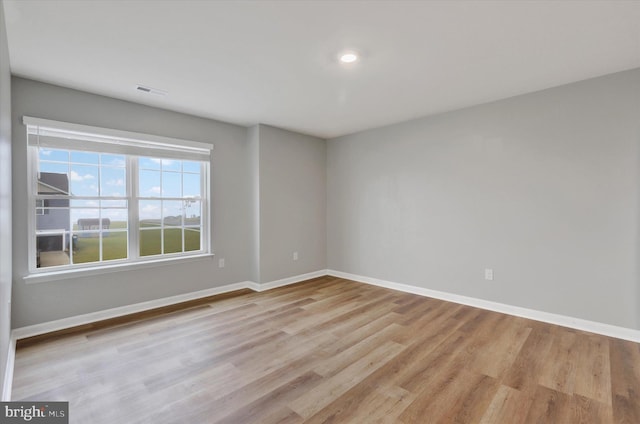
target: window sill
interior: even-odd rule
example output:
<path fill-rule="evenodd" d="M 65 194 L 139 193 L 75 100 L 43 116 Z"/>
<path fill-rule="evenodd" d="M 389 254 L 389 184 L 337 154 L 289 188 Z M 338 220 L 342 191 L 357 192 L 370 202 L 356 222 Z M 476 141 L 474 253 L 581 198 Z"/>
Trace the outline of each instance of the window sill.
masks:
<path fill-rule="evenodd" d="M 112 265 L 106 265 L 87 268 L 64 270 L 49 272 L 41 272 L 29 274 L 23 277 L 25 283 L 30 284 L 46 282 L 66 279 L 79 278 L 95 275 L 101 275 L 107 273 L 122 272 L 155 267 L 195 261 L 206 260 L 214 257 L 214 253 L 207 253 L 198 255 L 169 258 L 137 262 L 124 263 Z"/>

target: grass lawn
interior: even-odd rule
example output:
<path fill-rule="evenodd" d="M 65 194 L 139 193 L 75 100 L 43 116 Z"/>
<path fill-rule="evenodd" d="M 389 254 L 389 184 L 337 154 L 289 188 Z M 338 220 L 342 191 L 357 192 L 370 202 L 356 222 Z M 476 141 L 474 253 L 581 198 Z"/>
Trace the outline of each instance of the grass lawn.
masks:
<path fill-rule="evenodd" d="M 104 261 L 127 258 L 127 232 L 119 229 L 126 229 L 126 223 L 118 222 L 112 222 L 108 233 L 103 234 L 102 245 Z M 140 242 L 140 257 L 161 254 L 161 239 L 163 230 L 155 225 L 142 223 Z M 100 239 L 96 237 L 78 237 L 73 254 L 73 263 L 80 263 L 94 262 L 99 261 L 99 245 Z M 171 253 L 182 252 L 182 228 L 164 228 L 164 253 Z M 200 228 L 185 228 L 185 251 L 191 251 L 200 250 Z"/>

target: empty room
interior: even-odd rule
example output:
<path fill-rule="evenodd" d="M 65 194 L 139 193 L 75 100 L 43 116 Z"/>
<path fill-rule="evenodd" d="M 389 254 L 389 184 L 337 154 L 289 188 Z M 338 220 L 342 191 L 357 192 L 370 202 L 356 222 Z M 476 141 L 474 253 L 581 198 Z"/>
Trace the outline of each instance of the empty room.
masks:
<path fill-rule="evenodd" d="M 640 423 L 640 0 L 511 1 L 345 0 L 0 0 L 0 423 L 235 423 L 483 423 Z"/>

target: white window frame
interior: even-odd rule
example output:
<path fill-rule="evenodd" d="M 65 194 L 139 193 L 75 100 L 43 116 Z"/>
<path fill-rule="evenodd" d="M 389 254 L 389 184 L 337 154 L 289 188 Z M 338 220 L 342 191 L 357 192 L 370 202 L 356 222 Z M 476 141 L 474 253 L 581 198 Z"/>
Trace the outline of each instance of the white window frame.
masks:
<path fill-rule="evenodd" d="M 178 260 L 191 260 L 195 258 L 212 256 L 210 200 L 210 176 L 212 144 L 152 135 L 23 116 L 23 122 L 27 129 L 28 156 L 27 165 L 29 191 L 28 196 L 29 211 L 28 230 L 28 243 L 29 273 L 25 280 L 44 276 L 51 280 L 62 278 L 71 273 L 81 273 L 89 275 L 104 272 L 116 271 L 125 267 L 144 267 L 172 263 Z M 40 147 L 65 150 L 88 151 L 126 155 L 127 161 L 128 237 L 128 258 L 124 259 L 40 268 L 37 267 L 36 236 L 36 210 L 38 158 L 38 151 Z M 200 228 L 201 250 L 144 256 L 139 256 L 138 197 L 138 172 L 136 156 L 198 161 L 202 163 L 200 171 L 201 194 L 201 223 Z M 163 199 L 159 197 L 153 200 Z"/>

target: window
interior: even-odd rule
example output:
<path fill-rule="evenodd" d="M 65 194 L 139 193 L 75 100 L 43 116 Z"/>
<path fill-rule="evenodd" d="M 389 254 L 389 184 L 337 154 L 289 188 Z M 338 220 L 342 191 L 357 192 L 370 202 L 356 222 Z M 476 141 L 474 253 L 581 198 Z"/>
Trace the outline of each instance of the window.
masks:
<path fill-rule="evenodd" d="M 36 201 L 36 215 L 44 215 L 48 213 L 48 209 L 45 209 L 47 205 L 48 202 L 46 200 L 38 199 Z"/>
<path fill-rule="evenodd" d="M 30 249 L 31 272 L 71 269 L 198 255 L 209 253 L 208 222 L 209 199 L 208 186 L 210 145 L 193 142 L 25 117 L 28 133 L 32 217 Z"/>
<path fill-rule="evenodd" d="M 196 162 L 143 157 L 138 159 L 138 198 L 140 242 L 140 256 L 144 256 L 195 251 L 201 251 L 201 242 L 200 238 L 201 230 L 201 173 L 200 164 Z"/>

